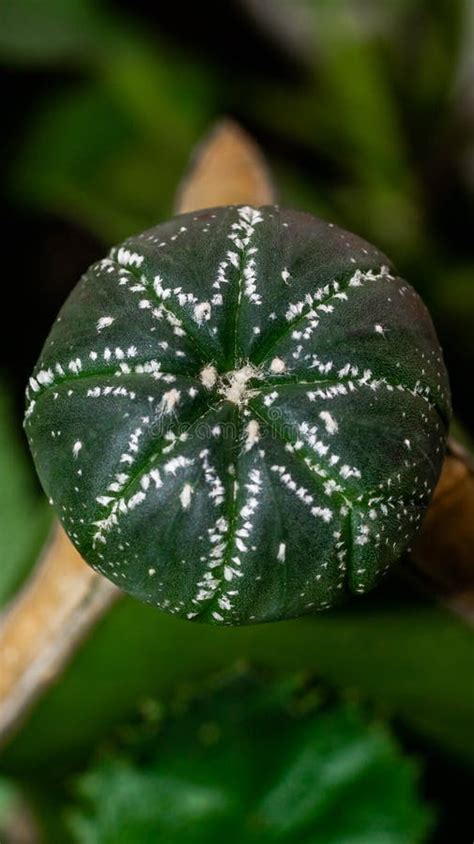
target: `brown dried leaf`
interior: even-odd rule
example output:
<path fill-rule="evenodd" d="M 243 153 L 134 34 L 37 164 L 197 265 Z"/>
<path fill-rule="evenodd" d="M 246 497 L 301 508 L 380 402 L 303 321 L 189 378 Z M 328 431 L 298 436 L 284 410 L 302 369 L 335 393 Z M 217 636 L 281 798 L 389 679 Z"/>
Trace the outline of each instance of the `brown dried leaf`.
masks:
<path fill-rule="evenodd" d="M 93 624 L 120 593 L 116 587 L 85 564 L 60 526 L 56 525 L 51 539 L 29 580 L 11 604 L 0 623 L 0 650 L 2 657 L 2 669 L 0 675 L 0 735 L 4 738 L 43 690 L 54 678 Z"/>
<path fill-rule="evenodd" d="M 177 193 L 176 212 L 183 213 L 205 208 L 236 204 L 266 205 L 275 202 L 275 195 L 266 164 L 258 148 L 249 136 L 233 121 L 227 119 L 219 122 L 214 129 L 197 148 L 188 173 L 179 187 Z"/>
<path fill-rule="evenodd" d="M 432 589 L 457 612 L 467 620 L 474 621 L 474 461 L 471 455 L 451 439 L 441 475 L 433 495 L 432 501 L 413 549 L 412 557 L 418 569 L 422 574 L 427 585 Z"/>

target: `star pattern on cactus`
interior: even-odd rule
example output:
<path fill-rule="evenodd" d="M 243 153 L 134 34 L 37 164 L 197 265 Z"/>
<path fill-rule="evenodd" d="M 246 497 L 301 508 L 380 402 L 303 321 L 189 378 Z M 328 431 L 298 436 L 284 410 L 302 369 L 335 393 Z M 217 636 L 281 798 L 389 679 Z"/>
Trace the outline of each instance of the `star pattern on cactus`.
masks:
<path fill-rule="evenodd" d="M 41 354 L 27 390 L 26 429 L 41 480 L 69 535 L 86 560 L 125 590 L 162 609 L 189 619 L 232 625 L 291 617 L 330 607 L 348 593 L 366 592 L 405 550 L 417 532 L 441 468 L 450 413 L 449 385 L 439 345 L 428 313 L 415 291 L 401 279 L 383 254 L 359 238 L 307 214 L 273 207 L 229 207 L 183 215 L 129 239 L 88 270 L 62 309 Z"/>

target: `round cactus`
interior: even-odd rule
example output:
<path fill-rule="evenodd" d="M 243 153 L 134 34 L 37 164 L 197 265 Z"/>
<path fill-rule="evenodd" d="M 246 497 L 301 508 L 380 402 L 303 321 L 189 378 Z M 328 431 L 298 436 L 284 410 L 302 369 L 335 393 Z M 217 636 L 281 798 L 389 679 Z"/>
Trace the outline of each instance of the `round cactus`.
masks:
<path fill-rule="evenodd" d="M 348 593 L 365 593 L 409 545 L 419 526 L 441 468 L 450 413 L 449 387 L 441 351 L 429 316 L 417 293 L 398 276 L 386 256 L 363 240 L 310 215 L 275 207 L 227 207 L 182 215 L 130 239 L 88 270 L 62 309 L 45 344 L 27 391 L 26 428 L 40 479 L 67 532 L 85 560 L 133 596 L 188 619 L 233 625 L 293 617 L 332 606 Z"/>

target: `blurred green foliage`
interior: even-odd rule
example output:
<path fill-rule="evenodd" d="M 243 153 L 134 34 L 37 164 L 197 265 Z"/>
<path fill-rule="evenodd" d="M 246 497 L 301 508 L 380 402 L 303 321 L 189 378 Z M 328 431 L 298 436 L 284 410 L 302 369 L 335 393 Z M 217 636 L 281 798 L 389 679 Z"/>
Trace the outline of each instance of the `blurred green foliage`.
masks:
<path fill-rule="evenodd" d="M 0 52 L 4 61 L 17 65 L 24 63 L 38 65 L 49 62 L 76 62 L 81 63 L 97 54 L 102 36 L 106 30 L 106 20 L 102 16 L 93 0 L 45 0 L 6 0 L 2 5 L 2 27 L 0 31 Z"/>
<path fill-rule="evenodd" d="M 0 551 L 1 555 L 0 576 L 0 608 L 14 593 L 34 562 L 45 539 L 48 528 L 51 522 L 51 514 L 46 502 L 35 488 L 27 455 L 21 448 L 12 419 L 12 409 L 4 384 L 0 384 Z"/>
<path fill-rule="evenodd" d="M 250 128 L 268 152 L 285 203 L 324 215 L 382 247 L 425 298 L 433 313 L 450 363 L 457 409 L 466 424 L 474 424 L 474 412 L 463 388 L 463 369 L 473 364 L 471 328 L 474 317 L 474 248 L 472 238 L 473 203 L 474 107 L 472 96 L 474 26 L 471 0 L 393 0 L 382 5 L 375 0 L 274 0 L 273 7 L 261 0 L 233 0 L 227 5 L 204 1 L 201 11 L 165 12 L 142 0 L 137 5 L 99 0 L 3 0 L 0 61 L 19 72 L 45 73 L 57 83 L 40 90 L 24 123 L 11 161 L 8 190 L 12 202 L 24 209 L 61 216 L 91 232 L 107 246 L 170 215 L 175 190 L 191 150 L 213 119 L 230 112 Z"/>
<path fill-rule="evenodd" d="M 442 609 L 407 594 L 384 596 L 380 589 L 348 607 L 299 620 L 232 629 L 193 624 L 168 616 L 127 596 L 108 612 L 57 683 L 44 695 L 21 732 L 3 751 L 2 761 L 4 770 L 25 778 L 55 776 L 85 762 L 100 739 L 131 714 L 138 701 L 153 695 L 164 701 L 189 682 L 198 683 L 208 673 L 242 661 L 282 675 L 289 671 L 315 671 L 326 683 L 342 692 L 349 690 L 358 699 L 375 701 L 383 714 L 395 717 L 434 747 L 462 761 L 471 771 L 474 766 L 474 685 L 469 681 L 474 673 L 474 653 L 471 630 Z M 44 771 L 44 758 L 51 760 L 49 772 Z"/>
<path fill-rule="evenodd" d="M 277 685 L 257 682 L 247 675 L 207 693 L 182 699 L 160 724 L 158 707 L 148 700 L 148 721 L 126 731 L 124 740 L 80 777 L 77 787 L 76 806 L 68 818 L 73 840 L 79 844 L 140 844 L 151 840 L 177 844 L 207 842 L 297 842 L 303 844 L 414 844 L 425 840 L 432 815 L 416 796 L 416 770 L 413 762 L 403 757 L 393 737 L 378 722 L 370 723 L 356 707 L 338 704 L 321 706 L 319 690 L 289 679 Z"/>

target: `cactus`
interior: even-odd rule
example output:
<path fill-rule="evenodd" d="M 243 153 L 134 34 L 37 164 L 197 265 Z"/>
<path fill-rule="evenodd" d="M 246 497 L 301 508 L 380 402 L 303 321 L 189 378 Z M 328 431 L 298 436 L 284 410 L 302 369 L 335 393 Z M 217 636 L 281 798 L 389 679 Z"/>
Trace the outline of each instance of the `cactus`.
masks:
<path fill-rule="evenodd" d="M 441 351 L 431 320 L 419 297 L 378 250 L 361 239 L 308 214 L 274 207 L 231 206 L 182 215 L 128 240 L 88 270 L 63 307 L 44 346 L 27 391 L 26 429 L 39 477 L 72 542 L 88 563 L 135 597 L 183 618 L 230 626 L 294 617 L 334 606 L 350 593 L 366 593 L 409 546 L 417 531 L 441 469 L 450 415 L 449 385 Z"/>

